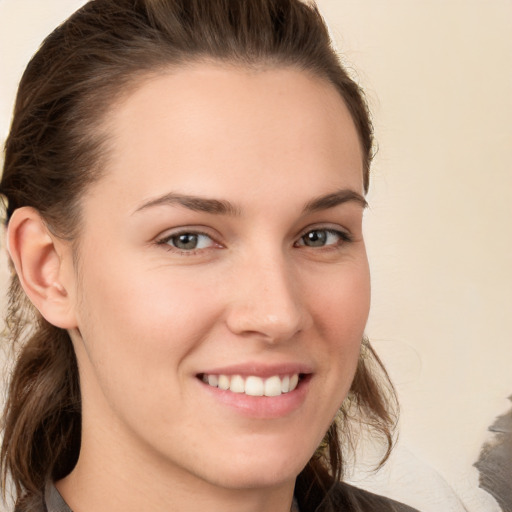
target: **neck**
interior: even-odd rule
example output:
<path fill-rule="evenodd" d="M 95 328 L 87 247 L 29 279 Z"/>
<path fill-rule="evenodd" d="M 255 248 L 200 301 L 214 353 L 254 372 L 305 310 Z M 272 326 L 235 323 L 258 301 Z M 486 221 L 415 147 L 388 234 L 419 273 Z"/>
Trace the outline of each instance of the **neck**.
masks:
<path fill-rule="evenodd" d="M 293 498 L 294 480 L 271 485 L 248 487 L 229 487 L 213 483 L 197 477 L 150 453 L 136 453 L 132 450 L 127 450 L 125 444 L 118 434 L 107 440 L 96 431 L 91 437 L 84 428 L 80 455 L 77 465 L 69 475 L 55 485 L 71 509 L 82 512 L 140 512 L 140 510 L 150 510 L 154 512 L 168 512 L 173 509 L 182 512 L 266 512 L 270 509 L 274 512 L 290 512 Z"/>
<path fill-rule="evenodd" d="M 77 467 L 72 473 L 55 485 L 70 508 L 82 512 L 140 512 L 140 510 L 150 510 L 154 512 L 168 512 L 173 509 L 182 512 L 266 512 L 270 509 L 274 512 L 288 512 L 292 511 L 293 488 L 238 490 L 201 489 L 200 486 L 172 485 L 162 485 L 155 479 L 149 482 L 140 474 L 133 482 L 127 482 L 125 478 L 113 480 L 109 478 L 102 478 L 103 473 L 92 479 L 88 471 L 82 479 L 82 469 Z"/>

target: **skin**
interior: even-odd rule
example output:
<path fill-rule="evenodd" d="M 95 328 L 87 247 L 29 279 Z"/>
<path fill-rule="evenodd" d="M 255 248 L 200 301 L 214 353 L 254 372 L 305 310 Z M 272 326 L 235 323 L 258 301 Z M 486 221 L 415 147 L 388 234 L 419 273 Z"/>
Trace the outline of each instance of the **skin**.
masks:
<path fill-rule="evenodd" d="M 56 257 L 47 267 L 57 300 L 39 306 L 45 316 L 70 331 L 78 360 L 83 400 L 83 440 L 79 461 L 74 471 L 57 486 L 74 511 L 161 511 L 168 510 L 193 511 L 289 511 L 296 476 L 311 457 L 348 392 L 355 371 L 370 301 L 369 273 L 362 230 L 363 196 L 362 157 L 356 129 L 342 100 L 332 85 L 295 69 L 250 70 L 203 62 L 146 80 L 106 116 L 110 153 L 105 175 L 85 192 L 82 202 L 83 221 L 76 267 L 70 247 L 52 237 Z M 307 384 L 299 385 L 302 395 L 288 412 L 277 414 L 250 401 L 248 409 L 224 402 L 197 375 L 240 364 L 249 373 L 264 372 L 270 366 L 299 366 L 308 373 Z M 229 202 L 228 212 L 199 211 L 175 201 L 176 194 Z M 177 233 L 204 233 L 196 250 L 174 248 Z M 308 246 L 305 234 L 328 236 L 324 245 Z M 327 204 L 315 200 L 341 192 L 343 197 Z"/>

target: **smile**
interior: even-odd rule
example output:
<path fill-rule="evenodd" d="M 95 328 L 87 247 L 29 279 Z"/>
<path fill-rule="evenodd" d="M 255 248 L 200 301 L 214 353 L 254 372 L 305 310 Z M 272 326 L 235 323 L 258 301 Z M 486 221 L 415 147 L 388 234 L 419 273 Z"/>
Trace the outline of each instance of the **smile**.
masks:
<path fill-rule="evenodd" d="M 201 377 L 202 381 L 212 387 L 216 387 L 220 389 L 250 396 L 262 396 L 273 397 L 288 393 L 296 389 L 299 382 L 299 373 L 290 374 L 282 377 L 276 375 L 265 379 L 258 376 L 248 376 L 234 375 L 230 376 L 222 374 L 217 375 L 213 374 L 203 374 Z"/>

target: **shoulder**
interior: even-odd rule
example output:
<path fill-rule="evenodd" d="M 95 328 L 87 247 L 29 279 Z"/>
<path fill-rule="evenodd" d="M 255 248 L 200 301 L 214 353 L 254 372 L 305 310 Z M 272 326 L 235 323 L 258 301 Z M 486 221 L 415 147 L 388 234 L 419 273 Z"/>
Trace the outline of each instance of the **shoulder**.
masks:
<path fill-rule="evenodd" d="M 393 500 L 389 498 L 375 494 L 342 482 L 332 485 L 327 492 L 317 485 L 311 485 L 306 493 L 299 500 L 299 506 L 300 512 L 406 512 L 420 512 L 411 507 Z"/>
<path fill-rule="evenodd" d="M 420 512 L 411 507 L 388 498 L 353 486 L 344 482 L 333 482 L 327 473 L 321 474 L 323 468 L 319 466 L 316 470 L 307 467 L 299 476 L 296 483 L 295 494 L 301 512 Z"/>
<path fill-rule="evenodd" d="M 330 492 L 332 497 L 331 502 L 339 507 L 339 511 L 364 512 L 372 512 L 377 510 L 380 512 L 419 512 L 419 511 L 407 505 L 400 503 L 389 498 L 372 493 L 345 483 L 338 483 Z"/>

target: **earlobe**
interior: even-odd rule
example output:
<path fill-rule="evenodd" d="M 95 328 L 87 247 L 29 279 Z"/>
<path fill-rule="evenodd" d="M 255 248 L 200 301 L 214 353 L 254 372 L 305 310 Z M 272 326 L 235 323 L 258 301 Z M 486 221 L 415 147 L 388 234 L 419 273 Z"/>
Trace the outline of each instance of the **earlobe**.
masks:
<path fill-rule="evenodd" d="M 35 209 L 28 207 L 21 207 L 14 212 L 9 222 L 7 232 L 7 248 L 14 265 L 21 284 L 26 294 L 45 319 L 55 326 L 67 329 L 74 328 L 76 324 L 72 296 L 70 288 L 73 284 L 69 279 L 70 272 L 66 272 L 66 267 L 72 264 L 70 249 L 65 243 L 50 233 L 46 224 L 40 215 Z"/>

